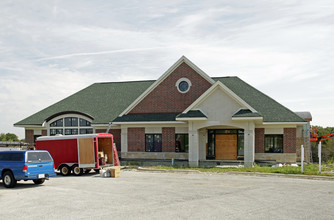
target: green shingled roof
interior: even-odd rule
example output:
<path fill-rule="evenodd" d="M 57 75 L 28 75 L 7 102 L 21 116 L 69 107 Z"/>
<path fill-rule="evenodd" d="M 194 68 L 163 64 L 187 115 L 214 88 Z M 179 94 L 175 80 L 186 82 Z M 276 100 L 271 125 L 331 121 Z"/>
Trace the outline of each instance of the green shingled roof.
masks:
<path fill-rule="evenodd" d="M 247 109 L 242 109 L 240 110 L 231 117 L 235 117 L 238 118 L 243 117 L 263 117 L 258 113 L 254 112 L 254 114 L 251 110 Z"/>
<path fill-rule="evenodd" d="M 166 114 L 160 113 L 156 114 L 132 114 L 124 115 L 120 117 L 118 117 L 112 122 L 135 122 L 160 121 L 158 122 L 167 121 L 175 121 L 177 114 L 173 113 L 168 113 Z"/>
<path fill-rule="evenodd" d="M 76 111 L 92 116 L 93 120 L 92 124 L 108 124 L 108 122 L 114 119 L 155 81 L 151 80 L 149 81 L 117 82 L 105 83 L 96 83 L 52 105 L 38 112 L 15 124 L 16 126 L 25 125 L 41 125 L 47 118 L 60 112 Z"/>
<path fill-rule="evenodd" d="M 120 82 L 100 83 L 96 83 L 38 112 L 14 124 L 17 126 L 42 125 L 43 122 L 52 116 L 64 112 L 78 112 L 90 116 L 93 120 L 92 124 L 108 124 L 108 122 L 115 120 L 123 111 L 155 81 L 151 80 L 147 81 Z M 302 118 L 297 115 L 271 98 L 254 88 L 237 77 L 215 77 L 214 80 L 221 82 L 229 88 L 237 95 L 255 109 L 263 118 L 263 122 L 305 122 Z M 141 116 L 140 120 L 147 120 L 152 118 L 143 118 Z M 128 121 L 131 118 L 123 118 Z"/>
<path fill-rule="evenodd" d="M 207 118 L 205 114 L 203 114 L 203 112 L 199 110 L 191 110 L 186 113 L 182 113 L 178 115 L 177 114 L 177 118 Z"/>
<path fill-rule="evenodd" d="M 263 118 L 263 122 L 305 122 L 305 120 L 300 117 L 296 114 L 279 103 L 248 84 L 242 80 L 237 77 L 215 77 L 214 80 L 222 82 L 226 86 L 247 103 L 257 111 Z"/>

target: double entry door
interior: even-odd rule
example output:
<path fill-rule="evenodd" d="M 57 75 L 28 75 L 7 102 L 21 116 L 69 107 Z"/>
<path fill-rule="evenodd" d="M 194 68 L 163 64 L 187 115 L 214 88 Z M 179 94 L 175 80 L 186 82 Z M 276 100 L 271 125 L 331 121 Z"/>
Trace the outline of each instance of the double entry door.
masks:
<path fill-rule="evenodd" d="M 237 158 L 237 134 L 216 134 L 215 142 L 216 154 L 216 159 L 219 160 L 236 160 Z"/>
<path fill-rule="evenodd" d="M 209 129 L 208 132 L 207 158 L 207 159 L 226 160 L 235 160 L 243 157 L 244 153 L 244 130 L 240 129 Z"/>

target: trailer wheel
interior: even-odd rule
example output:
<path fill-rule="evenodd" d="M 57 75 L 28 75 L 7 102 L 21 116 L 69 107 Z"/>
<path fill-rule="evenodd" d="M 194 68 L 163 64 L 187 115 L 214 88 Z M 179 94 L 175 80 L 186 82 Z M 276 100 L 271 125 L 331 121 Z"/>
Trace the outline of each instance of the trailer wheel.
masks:
<path fill-rule="evenodd" d="M 45 181 L 45 179 L 36 179 L 32 181 L 36 184 L 43 184 Z"/>
<path fill-rule="evenodd" d="M 11 188 L 15 187 L 15 186 L 17 182 L 17 181 L 14 177 L 14 176 L 11 171 L 7 171 L 3 174 L 2 178 L 4 185 L 7 188 Z"/>
<path fill-rule="evenodd" d="M 86 174 L 87 174 L 92 170 L 90 169 L 85 169 L 84 172 Z"/>
<path fill-rule="evenodd" d="M 83 173 L 83 169 L 82 168 L 78 168 L 80 167 L 76 164 L 77 165 L 72 166 L 72 170 L 74 175 L 77 176 L 81 176 Z"/>
<path fill-rule="evenodd" d="M 59 169 L 61 174 L 61 175 L 66 176 L 70 175 L 71 171 L 70 167 L 68 165 L 64 164 L 62 165 L 61 165 Z"/>

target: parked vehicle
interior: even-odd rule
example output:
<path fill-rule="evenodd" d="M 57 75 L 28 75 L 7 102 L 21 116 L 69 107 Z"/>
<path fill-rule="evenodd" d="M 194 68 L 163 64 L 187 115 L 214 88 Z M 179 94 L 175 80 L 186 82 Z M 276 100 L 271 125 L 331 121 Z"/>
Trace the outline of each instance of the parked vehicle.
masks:
<path fill-rule="evenodd" d="M 32 180 L 36 184 L 41 184 L 50 177 L 56 176 L 54 169 L 54 163 L 52 158 L 50 154 L 46 151 L 0 151 L 0 173 L 3 183 L 5 187 L 10 188 L 15 187 L 17 181 L 24 180 Z"/>
<path fill-rule="evenodd" d="M 47 150 L 53 157 L 56 169 L 64 176 L 70 175 L 72 171 L 74 175 L 78 176 L 88 172 L 92 169 L 97 171 L 108 163 L 112 163 L 112 150 L 114 143 L 112 134 L 83 134 L 81 135 L 76 135 L 44 136 L 37 138 L 36 143 L 36 149 L 41 150 Z"/>

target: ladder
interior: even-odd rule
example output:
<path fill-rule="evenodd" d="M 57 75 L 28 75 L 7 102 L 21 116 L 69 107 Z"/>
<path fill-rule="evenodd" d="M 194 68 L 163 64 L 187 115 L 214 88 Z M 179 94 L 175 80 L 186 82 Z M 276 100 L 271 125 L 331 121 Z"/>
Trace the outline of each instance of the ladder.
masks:
<path fill-rule="evenodd" d="M 113 159 L 113 166 L 120 166 L 120 163 L 117 151 L 116 145 L 115 143 L 111 144 L 113 145 L 112 149 Z"/>

